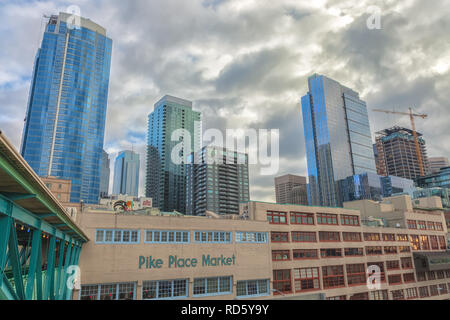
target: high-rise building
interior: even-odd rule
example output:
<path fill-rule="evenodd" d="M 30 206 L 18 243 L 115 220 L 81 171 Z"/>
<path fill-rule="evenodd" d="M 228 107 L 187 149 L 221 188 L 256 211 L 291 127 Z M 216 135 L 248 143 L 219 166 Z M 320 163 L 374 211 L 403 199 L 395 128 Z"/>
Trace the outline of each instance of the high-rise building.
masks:
<path fill-rule="evenodd" d="M 221 147 L 207 146 L 199 152 L 190 155 L 186 169 L 187 176 L 186 189 L 186 213 L 190 215 L 205 215 L 205 211 L 211 211 L 220 215 L 235 214 L 239 214 L 239 203 L 249 201 L 249 185 L 248 162 L 248 155 L 230 150 Z"/>
<path fill-rule="evenodd" d="M 450 188 L 450 167 L 444 167 L 446 168 L 441 168 L 440 171 L 432 174 L 427 175 L 423 177 L 419 177 L 415 180 L 418 187 L 425 188 L 432 188 L 436 187 L 445 188 Z"/>
<path fill-rule="evenodd" d="M 450 166 L 449 161 L 447 157 L 430 157 L 429 159 L 428 157 L 429 165 L 429 173 L 435 173 L 439 172 L 441 168 L 449 167 Z"/>
<path fill-rule="evenodd" d="M 302 99 L 302 108 L 306 147 L 308 170 L 308 196 L 309 204 L 335 207 L 340 204 L 337 187 L 337 181 L 351 176 L 369 172 L 376 173 L 372 141 L 366 103 L 360 99 L 358 93 L 325 76 L 315 74 L 308 79 L 309 91 Z"/>
<path fill-rule="evenodd" d="M 413 180 L 420 175 L 420 170 L 413 133 L 412 130 L 402 127 L 397 126 L 377 132 L 376 145 L 378 156 L 377 169 L 379 175 L 390 175 Z M 425 141 L 422 137 L 421 133 L 417 132 L 422 160 L 422 164 L 425 172 L 429 172 L 428 160 Z"/>
<path fill-rule="evenodd" d="M 301 204 L 308 205 L 307 192 L 307 184 L 306 177 L 290 174 L 274 178 L 275 186 L 276 202 L 282 204 Z"/>
<path fill-rule="evenodd" d="M 46 27 L 41 46 L 36 55 L 22 140 L 21 154 L 39 176 L 50 176 L 71 181 L 71 202 L 97 203 L 99 196 L 101 164 L 104 139 L 112 44 L 112 40 L 107 37 L 105 29 L 88 19 L 80 18 L 80 26 L 75 28 L 69 22 L 74 19 L 71 14 L 61 13 L 50 17 Z"/>
<path fill-rule="evenodd" d="M 140 159 L 139 154 L 132 151 L 121 151 L 115 160 L 114 173 L 113 190 L 113 194 L 118 195 L 126 195 L 133 196 L 137 197 L 139 194 L 138 189 L 139 185 L 139 181 Z"/>
<path fill-rule="evenodd" d="M 101 170 L 100 181 L 100 198 L 103 198 L 108 196 L 109 192 L 110 170 L 110 161 L 108 153 L 104 150 L 103 149 L 102 156 Z"/>
<path fill-rule="evenodd" d="M 186 182 L 185 161 L 191 153 L 200 150 L 201 146 L 201 113 L 192 110 L 192 102 L 171 96 L 167 95 L 155 104 L 154 111 L 148 116 L 148 130 L 146 184 L 146 196 L 153 198 L 153 206 L 159 208 L 164 211 L 175 211 L 185 213 L 186 193 Z M 175 162 L 174 156 L 178 158 Z M 183 132 L 179 131 L 184 128 Z"/>

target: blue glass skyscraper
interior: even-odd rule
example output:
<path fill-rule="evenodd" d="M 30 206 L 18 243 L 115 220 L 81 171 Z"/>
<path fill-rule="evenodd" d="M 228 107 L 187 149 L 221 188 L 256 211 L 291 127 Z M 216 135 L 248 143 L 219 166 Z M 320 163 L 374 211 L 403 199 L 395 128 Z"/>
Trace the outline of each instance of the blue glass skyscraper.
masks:
<path fill-rule="evenodd" d="M 80 25 L 74 28 L 70 23 L 73 17 L 65 12 L 50 17 L 46 27 L 41 46 L 36 56 L 22 141 L 21 154 L 39 176 L 51 176 L 72 181 L 71 202 L 97 203 L 99 198 L 100 175 L 105 126 L 110 69 L 112 42 L 106 35 L 105 29 L 88 19 L 79 18 Z"/>
<path fill-rule="evenodd" d="M 311 205 L 331 206 L 335 207 L 341 204 L 337 182 L 348 177 L 368 172 L 376 174 L 376 170 L 369 122 L 366 103 L 360 99 L 358 93 L 325 76 L 315 74 L 308 79 L 309 91 L 301 100 L 305 138 L 309 181 L 308 190 L 308 200 Z"/>
<path fill-rule="evenodd" d="M 115 161 L 114 173 L 113 190 L 113 195 L 126 195 L 138 197 L 139 177 L 140 163 L 139 154 L 132 151 L 121 151 Z"/>

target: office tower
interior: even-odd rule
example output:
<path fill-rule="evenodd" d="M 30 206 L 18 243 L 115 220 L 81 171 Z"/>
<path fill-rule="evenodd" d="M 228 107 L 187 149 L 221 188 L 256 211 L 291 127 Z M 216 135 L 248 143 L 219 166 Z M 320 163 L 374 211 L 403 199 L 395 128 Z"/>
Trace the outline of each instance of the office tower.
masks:
<path fill-rule="evenodd" d="M 101 170 L 100 181 L 100 198 L 108 197 L 109 191 L 110 169 L 110 161 L 108 153 L 104 150 L 103 149 L 102 156 Z"/>
<path fill-rule="evenodd" d="M 435 173 L 439 172 L 441 168 L 449 167 L 450 166 L 449 161 L 447 157 L 430 157 L 429 159 L 428 157 L 429 165 L 429 173 Z"/>
<path fill-rule="evenodd" d="M 50 176 L 71 181 L 71 202 L 97 203 L 99 196 L 101 163 L 104 138 L 111 56 L 112 40 L 107 37 L 105 29 L 88 19 L 80 18 L 80 29 L 70 27 L 71 14 L 61 13 L 50 17 L 46 27 L 41 46 L 36 55 L 22 140 L 21 154 L 39 176 Z"/>
<path fill-rule="evenodd" d="M 301 98 L 308 168 L 308 196 L 309 204 L 335 207 L 340 204 L 336 181 L 355 175 L 368 172 L 376 173 L 372 141 L 366 103 L 360 99 L 358 93 L 325 76 L 315 74 L 308 79 L 309 92 Z"/>
<path fill-rule="evenodd" d="M 167 95 L 155 104 L 154 111 L 148 116 L 148 132 L 146 186 L 146 196 L 152 198 L 154 207 L 157 207 L 164 211 L 177 211 L 185 214 L 186 190 L 186 182 L 185 161 L 192 152 L 200 150 L 201 146 L 201 113 L 192 110 L 192 102 L 171 96 Z M 175 155 L 183 160 L 181 161 L 172 161 L 172 150 L 177 147 L 182 144 L 183 148 Z M 188 133 L 189 137 L 175 137 L 179 129 L 184 129 L 184 132 Z M 174 137 L 171 136 L 175 133 Z"/>
<path fill-rule="evenodd" d="M 249 185 L 248 162 L 248 155 L 243 153 L 239 153 L 222 147 L 208 146 L 203 148 L 200 152 L 192 153 L 187 163 L 186 204 L 186 213 L 190 215 L 205 215 L 205 211 L 211 211 L 219 215 L 234 214 L 239 215 L 239 203 L 249 201 Z"/>
<path fill-rule="evenodd" d="M 140 161 L 139 154 L 132 151 L 121 151 L 115 161 L 114 170 L 113 193 L 115 195 L 121 195 L 138 196 Z"/>
<path fill-rule="evenodd" d="M 288 174 L 283 176 L 277 177 L 274 178 L 275 184 L 276 202 L 282 204 L 308 204 L 306 189 L 307 184 L 306 177 Z"/>
<path fill-rule="evenodd" d="M 380 175 L 390 175 L 413 180 L 420 175 L 420 171 L 418 159 L 416 151 L 416 147 L 412 130 L 402 127 L 397 126 L 377 132 L 376 143 L 378 152 L 379 162 L 382 164 L 378 167 Z M 422 137 L 421 133 L 417 132 L 422 160 L 422 162 L 425 172 L 429 172 L 428 160 L 425 141 Z"/>

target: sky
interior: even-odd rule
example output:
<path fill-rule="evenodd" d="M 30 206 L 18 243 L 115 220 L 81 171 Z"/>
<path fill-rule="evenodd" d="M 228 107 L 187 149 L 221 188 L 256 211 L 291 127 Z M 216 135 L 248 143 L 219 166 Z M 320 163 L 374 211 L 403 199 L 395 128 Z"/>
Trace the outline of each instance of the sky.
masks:
<path fill-rule="evenodd" d="M 277 175 L 261 175 L 257 165 L 250 166 L 250 191 L 252 200 L 275 201 L 274 177 L 288 173 L 306 175 L 307 169 L 300 100 L 307 91 L 307 78 L 315 73 L 323 74 L 360 93 L 362 99 L 367 102 L 372 133 L 394 125 L 410 127 L 409 118 L 373 112 L 374 108 L 402 111 L 412 108 L 417 112 L 428 114 L 428 119 L 416 121 L 417 130 L 424 134 L 429 156 L 450 156 L 449 122 L 450 118 L 450 2 L 443 0 L 386 0 L 382 1 L 314 0 L 189 0 L 94 0 L 62 1 L 0 0 L 0 128 L 19 150 L 34 59 L 45 25 L 44 15 L 57 14 L 72 5 L 78 6 L 83 17 L 88 18 L 106 28 L 108 36 L 113 40 L 113 48 L 105 139 L 105 149 L 111 156 L 111 169 L 119 150 L 133 149 L 141 154 L 140 195 L 144 195 L 145 160 L 147 117 L 159 99 L 167 94 L 193 101 L 193 108 L 203 113 L 203 129 L 280 129 L 280 167 Z M 380 28 L 368 28 L 367 20 L 372 23 L 380 21 Z"/>

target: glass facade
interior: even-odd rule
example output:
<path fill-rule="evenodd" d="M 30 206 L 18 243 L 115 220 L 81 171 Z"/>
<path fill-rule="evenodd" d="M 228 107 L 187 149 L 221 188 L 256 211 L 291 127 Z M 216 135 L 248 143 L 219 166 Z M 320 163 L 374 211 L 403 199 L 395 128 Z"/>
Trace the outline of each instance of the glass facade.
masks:
<path fill-rule="evenodd" d="M 71 15 L 61 12 L 58 16 L 52 16 L 47 24 L 41 46 L 36 56 L 22 140 L 21 154 L 39 176 L 51 176 L 72 181 L 70 202 L 98 203 L 100 187 L 100 176 L 105 126 L 112 45 L 112 40 L 106 37 L 106 30 L 89 20 L 81 18 L 81 28 L 69 29 L 66 23 Z"/>
<path fill-rule="evenodd" d="M 188 155 L 195 151 L 201 150 L 201 113 L 192 110 L 192 102 L 182 99 L 170 96 L 165 96 L 160 101 L 155 104 L 154 110 L 148 117 L 147 167 L 146 186 L 146 196 L 153 198 L 153 205 L 164 211 L 170 212 L 175 210 L 182 213 L 186 212 L 186 175 L 185 160 L 178 164 L 172 161 L 172 153 L 179 144 L 183 144 L 183 148 L 179 152 L 179 156 L 183 159 L 187 159 Z M 172 141 L 172 136 L 178 129 L 185 129 L 189 134 Z"/>
<path fill-rule="evenodd" d="M 308 79 L 309 85 L 309 92 L 301 99 L 307 158 L 309 183 L 308 188 L 308 199 L 310 205 L 330 206 L 335 207 L 340 205 L 337 181 L 349 177 L 367 172 L 376 173 L 369 121 L 365 102 L 359 99 L 359 94 L 350 89 L 345 87 L 333 80 L 321 75 L 313 75 Z"/>
<path fill-rule="evenodd" d="M 140 163 L 139 154 L 132 151 L 121 151 L 115 161 L 114 175 L 113 190 L 113 195 L 121 195 L 119 194 L 138 197 L 139 177 Z"/>
<path fill-rule="evenodd" d="M 107 197 L 109 193 L 110 170 L 110 161 L 108 153 L 104 150 L 103 149 L 102 156 L 101 172 L 100 189 L 100 198 L 105 197 Z"/>

